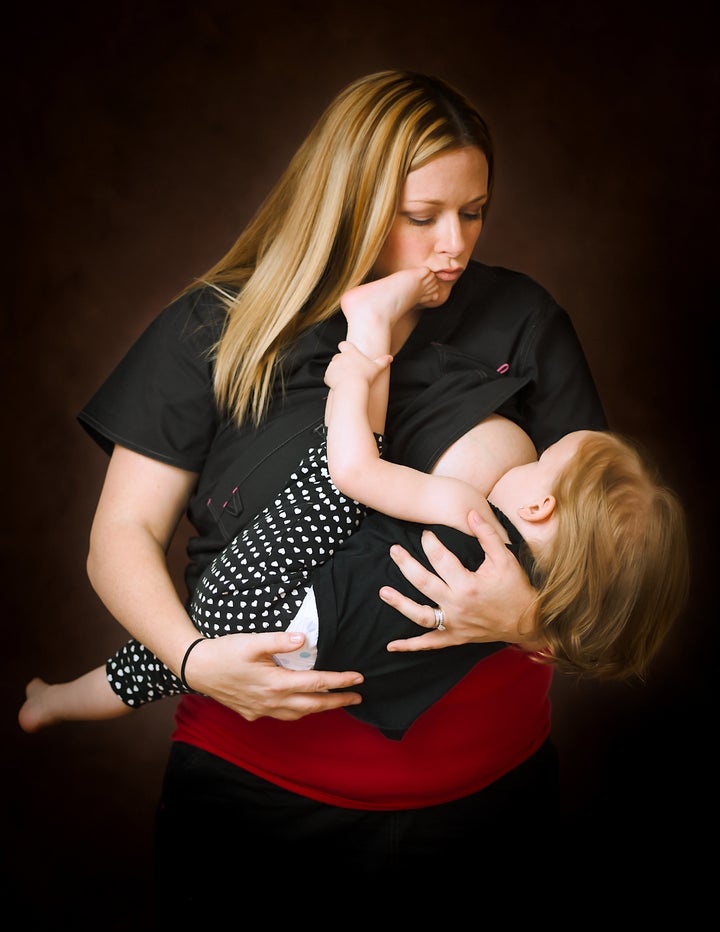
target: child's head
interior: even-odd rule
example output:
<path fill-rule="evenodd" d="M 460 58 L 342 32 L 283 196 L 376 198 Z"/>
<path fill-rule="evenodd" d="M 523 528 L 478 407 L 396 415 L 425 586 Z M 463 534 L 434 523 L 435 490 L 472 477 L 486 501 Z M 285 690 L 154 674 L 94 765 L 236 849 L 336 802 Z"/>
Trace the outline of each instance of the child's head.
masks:
<path fill-rule="evenodd" d="M 610 432 L 587 432 L 578 445 L 575 454 L 557 476 L 554 489 L 556 529 L 550 540 L 534 553 L 533 583 L 539 591 L 537 602 L 540 633 L 548 645 L 547 659 L 565 669 L 601 677 L 641 677 L 686 603 L 689 586 L 689 553 L 685 514 L 677 495 L 663 484 L 655 467 L 637 445 Z"/>

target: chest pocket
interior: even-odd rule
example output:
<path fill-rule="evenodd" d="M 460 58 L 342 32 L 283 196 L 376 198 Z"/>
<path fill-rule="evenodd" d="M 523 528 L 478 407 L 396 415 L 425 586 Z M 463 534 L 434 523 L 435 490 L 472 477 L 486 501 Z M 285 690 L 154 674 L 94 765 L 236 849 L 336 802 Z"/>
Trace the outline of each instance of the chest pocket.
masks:
<path fill-rule="evenodd" d="M 222 474 L 206 504 L 225 542 L 229 542 L 277 495 L 308 450 L 320 442 L 324 419 L 315 408 L 310 412 L 284 412 L 249 437 L 241 453 Z"/>

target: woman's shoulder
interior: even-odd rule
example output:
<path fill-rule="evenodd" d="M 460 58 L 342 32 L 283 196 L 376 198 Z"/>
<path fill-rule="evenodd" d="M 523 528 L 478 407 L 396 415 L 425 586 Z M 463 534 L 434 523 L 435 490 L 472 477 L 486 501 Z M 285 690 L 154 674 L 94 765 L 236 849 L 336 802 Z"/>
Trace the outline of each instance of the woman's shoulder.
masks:
<path fill-rule="evenodd" d="M 218 416 L 212 384 L 212 349 L 221 334 L 225 315 L 222 303 L 210 289 L 198 288 L 178 296 L 154 317 L 116 365 L 78 415 L 79 422 L 109 453 L 115 442 L 161 461 L 186 469 L 200 470 L 215 431 Z"/>
<path fill-rule="evenodd" d="M 471 259 L 459 283 L 469 292 L 481 291 L 485 296 L 494 296 L 498 299 L 507 300 L 521 300 L 555 304 L 554 298 L 546 287 L 526 273 L 499 265 L 490 265 Z"/>
<path fill-rule="evenodd" d="M 226 308 L 221 295 L 216 289 L 204 284 L 199 284 L 177 296 L 160 312 L 150 326 L 159 328 L 166 332 L 173 331 L 179 340 L 200 343 L 215 343 L 221 336 L 227 316 Z"/>

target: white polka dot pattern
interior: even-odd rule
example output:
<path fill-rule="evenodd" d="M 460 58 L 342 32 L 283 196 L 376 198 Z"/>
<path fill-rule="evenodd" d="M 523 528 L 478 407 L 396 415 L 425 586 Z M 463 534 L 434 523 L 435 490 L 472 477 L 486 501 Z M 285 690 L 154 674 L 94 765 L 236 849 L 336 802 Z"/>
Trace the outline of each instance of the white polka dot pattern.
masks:
<path fill-rule="evenodd" d="M 300 607 L 306 592 L 308 575 L 314 567 L 327 561 L 334 551 L 358 526 L 365 513 L 364 508 L 338 491 L 329 479 L 324 444 L 319 448 L 310 450 L 286 487 L 270 506 L 223 551 L 218 555 L 200 580 L 191 605 L 191 613 L 197 628 L 209 638 L 229 633 L 284 630 Z"/>
<path fill-rule="evenodd" d="M 342 494 L 331 481 L 328 470 L 325 440 L 319 446 L 309 450 L 283 490 L 270 505 L 215 558 L 201 578 L 190 605 L 190 614 L 197 629 L 208 638 L 231 633 L 285 630 L 301 606 L 308 587 L 308 578 L 313 568 L 327 561 L 335 550 L 356 530 L 366 512 L 364 506 Z M 187 692 L 178 678 L 138 641 L 131 641 L 107 662 L 106 669 L 110 685 L 126 704 L 134 707 L 168 696 Z M 378 444 L 382 450 L 382 438 L 378 436 Z"/>

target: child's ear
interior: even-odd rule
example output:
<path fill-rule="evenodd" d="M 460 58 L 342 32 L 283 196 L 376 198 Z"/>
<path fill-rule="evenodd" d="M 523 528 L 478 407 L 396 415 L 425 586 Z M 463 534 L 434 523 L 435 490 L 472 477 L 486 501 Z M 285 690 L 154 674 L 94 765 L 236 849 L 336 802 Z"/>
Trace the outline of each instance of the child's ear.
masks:
<path fill-rule="evenodd" d="M 518 515 L 525 520 L 529 522 L 541 522 L 546 520 L 551 517 L 555 509 L 556 503 L 556 498 L 552 495 L 547 495 L 538 502 L 536 502 L 521 506 L 518 510 Z"/>

